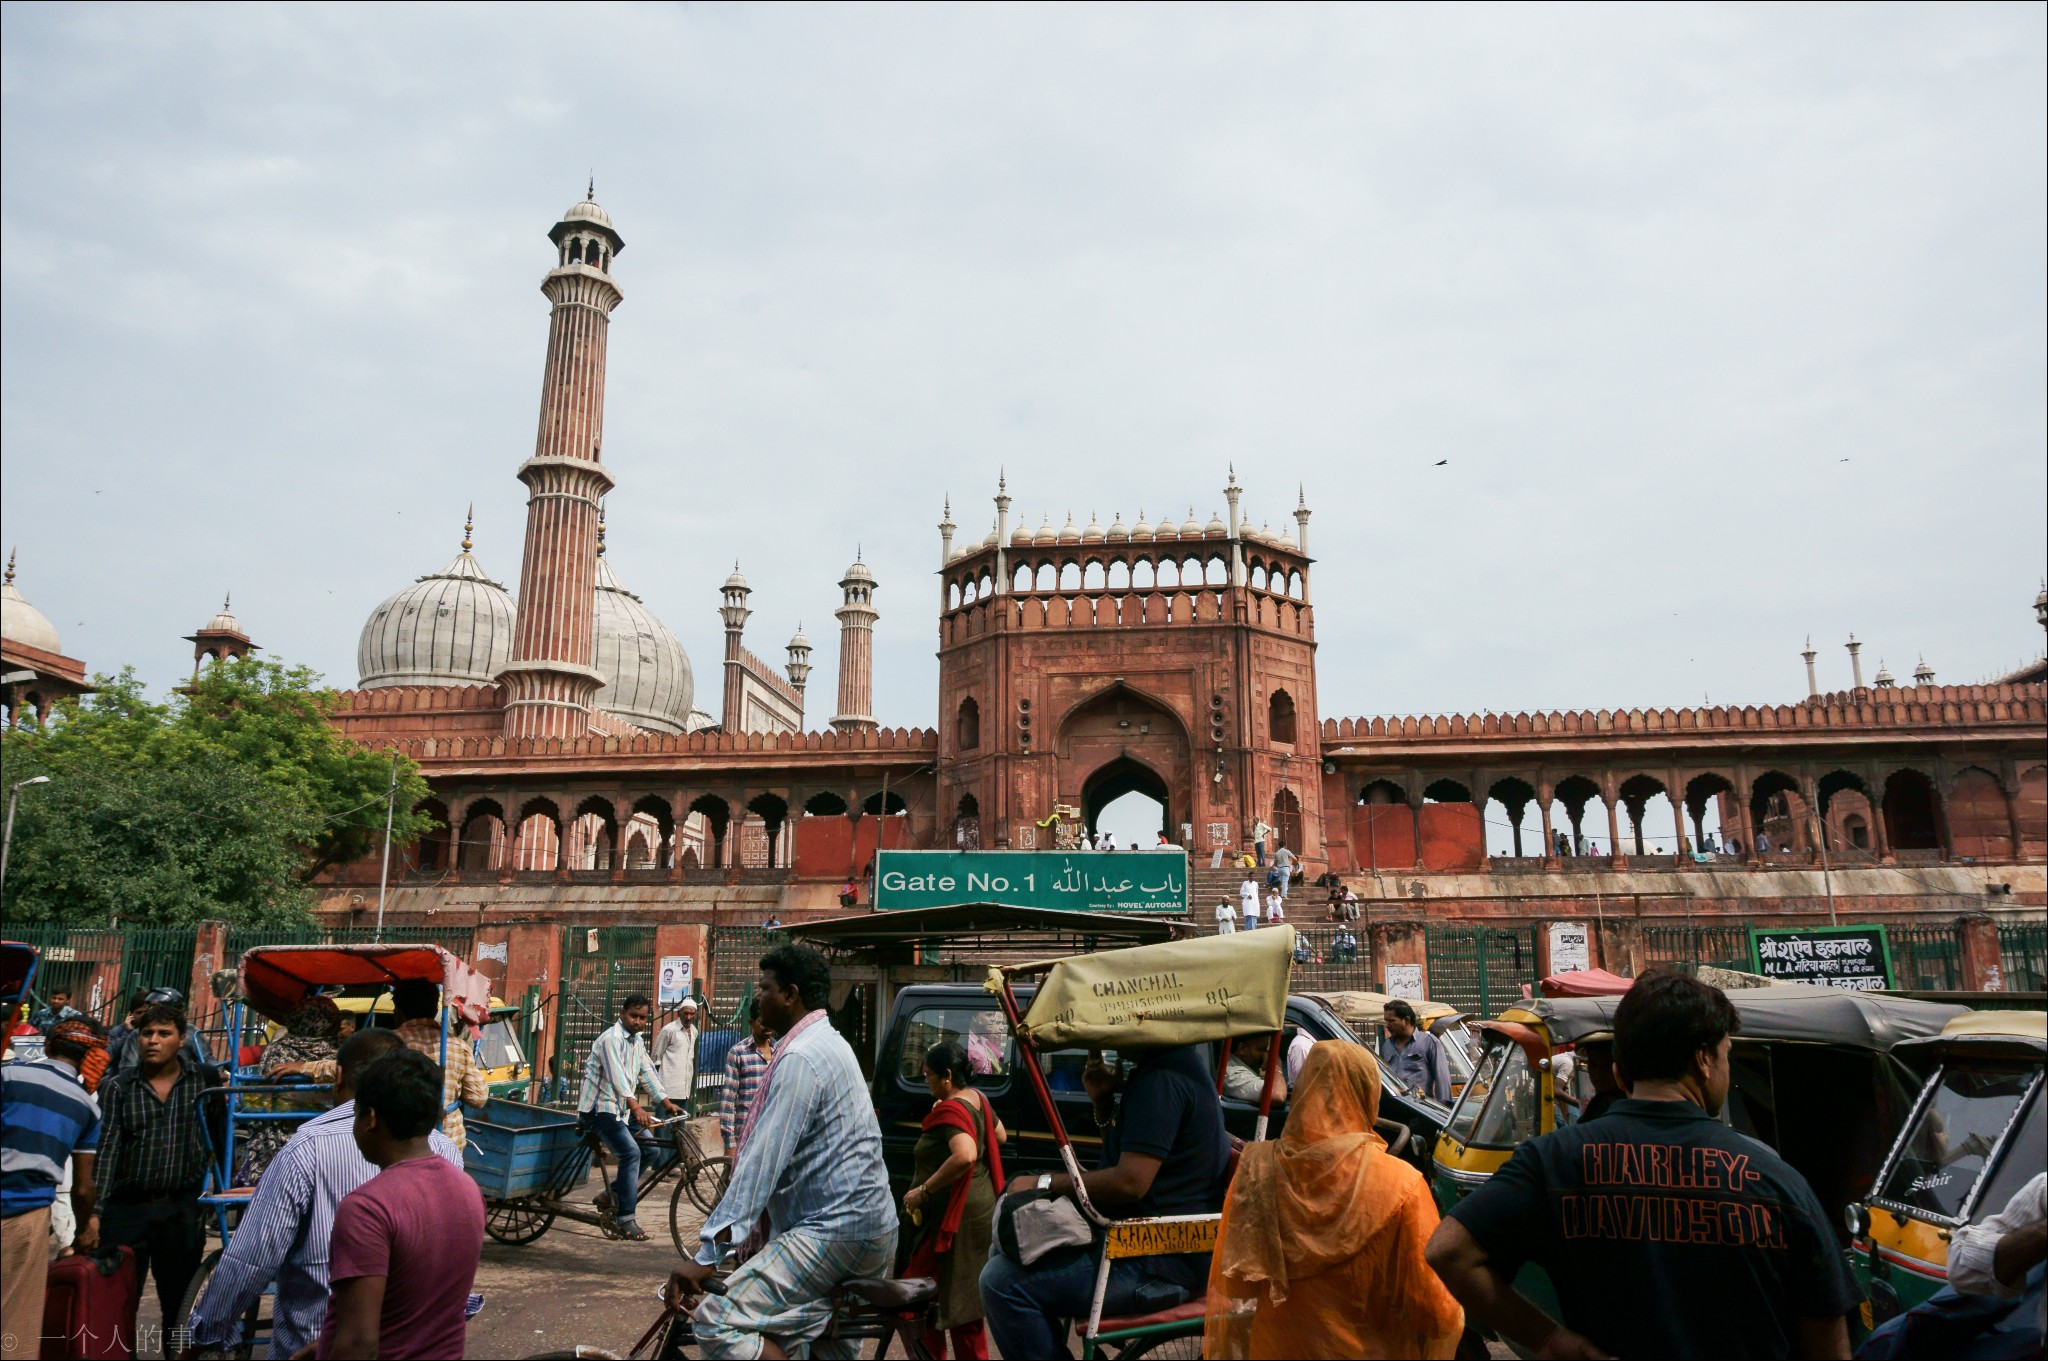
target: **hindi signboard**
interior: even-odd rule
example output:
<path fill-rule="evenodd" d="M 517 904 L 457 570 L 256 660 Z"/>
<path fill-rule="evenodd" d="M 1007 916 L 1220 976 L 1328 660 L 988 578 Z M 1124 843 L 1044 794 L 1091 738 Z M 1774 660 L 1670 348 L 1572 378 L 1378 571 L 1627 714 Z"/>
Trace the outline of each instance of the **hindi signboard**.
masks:
<path fill-rule="evenodd" d="M 969 903 L 989 903 L 1060 910 L 1126 913 L 1186 911 L 1188 866 L 1184 849 L 1104 851 L 953 851 L 881 850 L 876 856 L 873 902 L 876 910 L 897 910 Z"/>
<path fill-rule="evenodd" d="M 1892 987 L 1892 967 L 1885 928 L 1877 923 L 1852 926 L 1750 929 L 1752 960 L 1756 973 L 1775 982 L 1798 982 L 1851 990 L 1880 990 Z"/>

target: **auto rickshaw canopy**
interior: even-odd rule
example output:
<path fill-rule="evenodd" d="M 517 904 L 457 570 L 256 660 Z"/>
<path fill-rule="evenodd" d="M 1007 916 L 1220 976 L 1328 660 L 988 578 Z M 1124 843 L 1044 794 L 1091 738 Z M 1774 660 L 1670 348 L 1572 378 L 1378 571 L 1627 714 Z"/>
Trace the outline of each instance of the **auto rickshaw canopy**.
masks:
<path fill-rule="evenodd" d="M 1339 992 L 1300 994 L 1328 1008 L 1348 1024 L 1363 1023 L 1376 1025 L 1381 1022 L 1385 1006 L 1396 999 L 1391 995 L 1368 990 L 1348 990 Z M 1414 1010 L 1421 1028 L 1427 1029 L 1444 1018 L 1465 1014 L 1459 1009 L 1449 1004 L 1425 999 L 1404 998 Z"/>
<path fill-rule="evenodd" d="M 479 1026 L 489 1021 L 489 981 L 442 948 L 431 944 L 374 944 L 366 945 L 311 945 L 254 947 L 243 955 L 237 967 L 241 989 L 250 1007 L 270 1019 L 284 1021 L 311 996 L 328 988 L 392 984 L 403 981 L 428 981 L 441 987 L 444 1003 L 463 1021 Z"/>
<path fill-rule="evenodd" d="M 1541 979 L 1538 989 L 1545 998 L 1600 996 L 1619 996 L 1625 994 L 1633 984 L 1633 979 L 1621 976 L 1603 969 L 1587 969 L 1553 974 Z"/>
<path fill-rule="evenodd" d="M 1729 990 L 1726 994 L 1741 1021 L 1739 1037 L 1747 1039 L 1818 1043 L 1885 1052 L 1903 1041 L 1936 1037 L 1947 1023 L 1966 1011 L 1961 1006 L 1847 990 L 1786 983 L 1766 988 Z M 1614 1014 L 1622 999 L 1616 995 L 1598 997 L 1543 999 L 1509 1008 L 1500 1018 L 1504 1022 L 1543 1025 L 1553 1045 L 1573 1045 L 1585 1039 L 1612 1035 Z"/>
<path fill-rule="evenodd" d="M 1250 933 L 1204 937 L 990 969 L 984 986 L 1001 996 L 1011 975 L 1046 974 L 1018 1028 L 1018 1035 L 1043 1050 L 1085 1046 L 1127 1049 L 1171 1047 L 1278 1031 L 1284 1027 L 1295 938 L 1295 929 L 1284 924 Z"/>
<path fill-rule="evenodd" d="M 1898 1053 L 1910 1060 L 1960 1057 L 1983 1058 L 2016 1057 L 2039 1062 L 2048 1057 L 2048 1011 L 1969 1011 L 1950 1020 L 1936 1036 L 1902 1042 Z"/>

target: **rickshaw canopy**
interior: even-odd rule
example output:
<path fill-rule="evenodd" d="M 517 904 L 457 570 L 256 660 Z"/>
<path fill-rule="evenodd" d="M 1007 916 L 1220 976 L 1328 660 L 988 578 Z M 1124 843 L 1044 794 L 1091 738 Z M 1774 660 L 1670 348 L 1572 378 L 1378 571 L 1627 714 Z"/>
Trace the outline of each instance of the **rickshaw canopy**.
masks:
<path fill-rule="evenodd" d="M 368 945 L 313 945 L 256 947 L 243 954 L 238 969 L 241 989 L 252 1009 L 273 1020 L 285 1020 L 313 994 L 326 988 L 393 984 L 402 981 L 427 981 L 442 988 L 444 1004 L 465 1022 L 480 1026 L 489 1020 L 489 981 L 441 947 L 429 944 L 376 944 Z"/>
<path fill-rule="evenodd" d="M 1542 978 L 1538 989 L 1545 998 L 1601 996 L 1619 996 L 1625 994 L 1633 984 L 1633 980 L 1601 968 L 1558 973 Z"/>
<path fill-rule="evenodd" d="M 1042 1050 L 1087 1046 L 1127 1049 L 1177 1046 L 1282 1030 L 1284 1026 L 1295 937 L 1294 928 L 1284 925 L 1249 933 L 1206 937 L 991 969 L 985 982 L 989 992 L 1002 993 L 1011 974 L 1046 974 L 1018 1028 L 1020 1036 Z"/>
<path fill-rule="evenodd" d="M 1899 1053 L 1908 1058 L 1993 1057 L 2017 1057 L 2041 1061 L 2048 1056 L 2048 1011 L 1970 1011 L 1951 1019 L 1936 1036 L 1902 1042 Z"/>
<path fill-rule="evenodd" d="M 1347 1023 L 1380 1024 L 1385 1006 L 1396 998 L 1390 995 L 1368 990 L 1348 990 L 1343 992 L 1301 994 L 1326 1007 Z M 1422 1027 L 1426 1029 L 1443 1018 L 1463 1014 L 1458 1008 L 1442 1002 L 1411 998 L 1406 1000 L 1412 1006 Z"/>
<path fill-rule="evenodd" d="M 0 1009 L 11 1009 L 20 1003 L 26 994 L 39 957 L 39 952 L 33 947 L 24 943 L 6 941 L 0 943 Z"/>
<path fill-rule="evenodd" d="M 1819 1043 L 1886 1052 L 1902 1041 L 1931 1038 L 1966 1009 L 1959 1006 L 1848 990 L 1792 984 L 1753 989 L 1735 989 L 1725 993 L 1741 1019 L 1741 1039 Z M 1622 998 L 1615 996 L 1539 999 L 1505 1011 L 1503 1021 L 1543 1024 L 1553 1045 L 1565 1045 L 1612 1033 L 1614 1013 Z"/>

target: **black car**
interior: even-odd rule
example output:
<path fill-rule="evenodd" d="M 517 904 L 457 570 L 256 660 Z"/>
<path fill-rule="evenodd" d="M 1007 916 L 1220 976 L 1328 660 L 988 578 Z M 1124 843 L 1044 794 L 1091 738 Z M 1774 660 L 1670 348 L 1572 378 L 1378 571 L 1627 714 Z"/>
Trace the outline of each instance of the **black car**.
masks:
<path fill-rule="evenodd" d="M 1006 1174 L 1017 1175 L 1061 1170 L 1057 1147 L 1029 1079 L 1016 1069 L 1017 1051 L 995 997 L 975 984 L 936 984 L 907 986 L 898 993 L 876 1065 L 873 1090 L 892 1186 L 898 1197 L 910 1184 L 914 1149 L 933 1101 L 921 1077 L 923 1054 L 932 1045 L 948 1039 L 966 1045 L 975 1074 L 973 1081 L 1011 1134 L 1002 1154 Z M 1059 1114 L 1084 1169 L 1096 1166 L 1100 1140 L 1080 1078 L 1088 1051 L 1070 1048 L 1039 1056 Z M 1381 1118 L 1407 1127 L 1413 1133 L 1403 1154 L 1421 1170 L 1447 1114 L 1444 1108 L 1387 1084 L 1382 1089 Z M 1358 1037 L 1329 1009 L 1307 997 L 1291 996 L 1287 1008 L 1288 1023 L 1318 1039 L 1359 1043 Z M 1224 1098 L 1225 1125 L 1233 1135 L 1249 1140 L 1256 1124 L 1256 1104 Z M 1275 1137 L 1284 1125 L 1286 1105 L 1275 1103 L 1267 1133 Z M 1017 988 L 1019 1004 L 1027 1006 L 1033 990 Z M 1217 1058 L 1212 1045 L 1208 1063 L 1213 1070 Z"/>

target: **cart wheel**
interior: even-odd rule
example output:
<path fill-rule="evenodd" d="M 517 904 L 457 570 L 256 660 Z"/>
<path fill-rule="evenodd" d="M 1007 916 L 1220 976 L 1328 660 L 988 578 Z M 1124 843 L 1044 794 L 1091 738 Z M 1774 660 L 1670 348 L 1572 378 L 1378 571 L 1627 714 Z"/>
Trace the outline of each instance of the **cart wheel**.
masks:
<path fill-rule="evenodd" d="M 222 1355 L 234 1361 L 248 1361 L 255 1353 L 255 1345 L 259 1328 L 268 1333 L 270 1321 L 265 1315 L 266 1296 L 259 1296 L 258 1301 L 242 1317 L 240 1338 L 237 1343 L 222 1350 Z M 223 1255 L 223 1248 L 214 1248 L 205 1258 L 189 1284 L 179 1314 L 180 1319 L 190 1319 Z"/>
<path fill-rule="evenodd" d="M 528 1201 L 491 1202 L 487 1208 L 486 1231 L 493 1240 L 512 1245 L 524 1245 L 535 1241 L 547 1231 L 556 1217 L 553 1212 L 537 1209 Z"/>
<path fill-rule="evenodd" d="M 1190 1361 L 1198 1361 L 1203 1355 L 1203 1333 L 1197 1332 L 1156 1335 L 1134 1339 L 1117 1353 L 1118 1361 L 1135 1361 L 1139 1358 L 1186 1358 Z"/>
<path fill-rule="evenodd" d="M 704 1159 L 686 1168 L 681 1177 L 681 1183 L 693 1204 L 707 1216 L 715 1210 L 729 1184 L 731 1176 L 731 1160 L 723 1155 Z"/>

